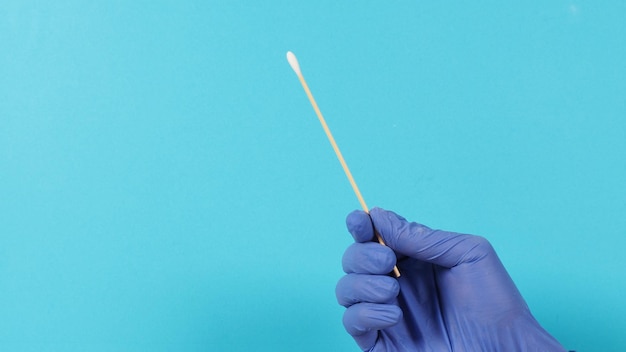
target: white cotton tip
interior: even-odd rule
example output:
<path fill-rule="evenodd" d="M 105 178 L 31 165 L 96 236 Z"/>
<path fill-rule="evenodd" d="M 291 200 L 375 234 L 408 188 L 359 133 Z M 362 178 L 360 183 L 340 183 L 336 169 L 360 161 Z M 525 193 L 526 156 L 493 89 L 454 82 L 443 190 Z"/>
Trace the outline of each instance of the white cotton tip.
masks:
<path fill-rule="evenodd" d="M 287 54 L 287 59 L 291 67 L 298 76 L 301 76 L 301 72 L 299 64 L 295 55 L 290 51 L 288 51 Z"/>

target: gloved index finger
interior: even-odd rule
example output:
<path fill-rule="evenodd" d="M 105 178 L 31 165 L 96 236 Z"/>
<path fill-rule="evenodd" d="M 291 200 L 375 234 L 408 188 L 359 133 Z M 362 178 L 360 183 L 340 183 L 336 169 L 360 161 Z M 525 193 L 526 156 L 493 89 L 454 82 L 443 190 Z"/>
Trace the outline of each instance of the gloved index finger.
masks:
<path fill-rule="evenodd" d="M 355 241 L 360 243 L 369 242 L 374 240 L 374 230 L 372 221 L 369 215 L 365 212 L 361 210 L 355 210 L 348 215 L 346 219 L 346 223 L 348 230 L 351 234 Z"/>

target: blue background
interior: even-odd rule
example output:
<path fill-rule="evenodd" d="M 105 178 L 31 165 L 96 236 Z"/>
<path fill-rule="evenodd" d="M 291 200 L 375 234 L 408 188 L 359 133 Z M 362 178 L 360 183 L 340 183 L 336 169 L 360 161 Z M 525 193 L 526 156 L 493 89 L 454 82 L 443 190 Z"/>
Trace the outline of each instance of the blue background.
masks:
<path fill-rule="evenodd" d="M 345 215 L 359 206 L 296 77 L 284 59 L 287 49 L 296 52 L 305 75 L 369 205 L 384 207 L 432 227 L 483 235 L 493 243 L 540 323 L 568 348 L 583 351 L 626 350 L 625 258 L 626 232 L 626 1 L 552 1 L 460 3 L 411 1 L 227 1 L 3 1 L 0 5 L 0 349 L 4 351 L 194 350 L 235 351 L 357 351 L 341 324 L 342 309 L 333 298 L 343 250 L 352 241 L 344 226 Z"/>

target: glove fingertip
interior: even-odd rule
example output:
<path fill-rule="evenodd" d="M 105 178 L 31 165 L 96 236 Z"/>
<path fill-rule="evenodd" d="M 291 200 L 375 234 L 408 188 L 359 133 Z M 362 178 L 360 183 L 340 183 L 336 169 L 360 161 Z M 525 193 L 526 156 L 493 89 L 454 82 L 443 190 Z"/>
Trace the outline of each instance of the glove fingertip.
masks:
<path fill-rule="evenodd" d="M 347 309 L 344 314 L 343 319 L 344 326 L 349 334 L 353 336 L 358 345 L 364 350 L 370 350 L 375 345 L 378 335 L 378 331 L 395 325 L 400 322 L 403 316 L 402 310 L 397 305 L 365 303 L 359 303 Z"/>
<path fill-rule="evenodd" d="M 345 312 L 343 318 L 343 322 L 346 329 L 352 336 L 356 336 L 361 335 L 370 331 L 380 330 L 396 325 L 403 317 L 403 313 L 400 307 L 396 305 L 389 304 L 359 303 L 348 308 Z"/>
<path fill-rule="evenodd" d="M 393 305 L 390 308 L 388 315 L 388 320 L 390 324 L 390 325 L 394 325 L 401 321 L 403 318 L 403 312 L 402 310 L 399 306 Z"/>
<path fill-rule="evenodd" d="M 370 218 L 368 214 L 361 210 L 355 210 L 348 215 L 346 219 L 346 225 L 348 230 L 351 234 L 355 241 L 361 243 L 371 241 L 374 237 L 374 232 L 372 223 Z"/>

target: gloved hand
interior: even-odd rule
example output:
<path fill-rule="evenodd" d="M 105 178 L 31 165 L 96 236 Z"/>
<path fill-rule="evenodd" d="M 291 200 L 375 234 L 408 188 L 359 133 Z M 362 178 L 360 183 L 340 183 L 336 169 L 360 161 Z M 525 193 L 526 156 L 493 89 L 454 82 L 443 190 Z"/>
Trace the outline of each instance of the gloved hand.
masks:
<path fill-rule="evenodd" d="M 347 248 L 342 260 L 343 268 L 347 274 L 339 280 L 336 289 L 337 301 L 347 308 L 342 319 L 345 327 L 363 351 L 566 351 L 559 343 L 539 325 L 488 241 L 482 237 L 435 230 L 417 223 L 411 223 L 392 212 L 374 207 L 369 215 L 362 211 L 355 211 L 347 216 L 347 227 L 356 242 Z M 375 227 L 389 247 L 373 242 Z M 402 276 L 397 279 L 387 275 L 396 263 Z"/>

